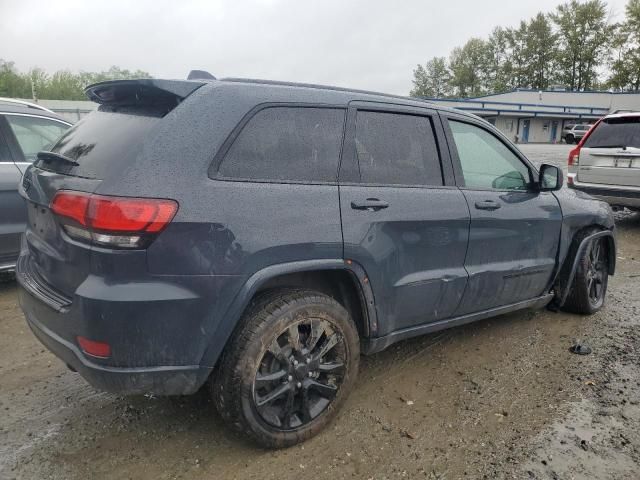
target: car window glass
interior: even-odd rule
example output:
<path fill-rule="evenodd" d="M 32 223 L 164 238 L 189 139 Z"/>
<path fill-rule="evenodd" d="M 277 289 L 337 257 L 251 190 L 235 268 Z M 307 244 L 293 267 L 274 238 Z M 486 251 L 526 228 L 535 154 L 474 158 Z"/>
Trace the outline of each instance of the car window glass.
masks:
<path fill-rule="evenodd" d="M 12 130 L 23 153 L 25 160 L 30 162 L 34 161 L 38 152 L 43 150 L 47 150 L 69 127 L 65 124 L 51 120 L 39 117 L 12 115 L 5 116 Z"/>
<path fill-rule="evenodd" d="M 601 122 L 587 138 L 584 145 L 585 148 L 628 147 L 640 148 L 640 117 L 620 117 L 618 118 L 611 118 Z"/>
<path fill-rule="evenodd" d="M 362 182 L 367 183 L 398 185 L 442 185 L 443 181 L 439 157 L 431 119 L 427 117 L 383 112 L 359 111 L 357 115 L 356 128 L 356 149 Z"/>
<path fill-rule="evenodd" d="M 228 178 L 282 181 L 336 181 L 345 113 L 344 109 L 295 107 L 270 107 L 259 111 L 250 119 L 228 151 L 219 169 L 221 175 Z"/>
<path fill-rule="evenodd" d="M 506 145 L 493 135 L 482 128 L 462 122 L 449 121 L 461 164 L 465 186 L 471 188 L 507 190 L 526 190 L 530 181 L 530 173 L 528 168 Z"/>

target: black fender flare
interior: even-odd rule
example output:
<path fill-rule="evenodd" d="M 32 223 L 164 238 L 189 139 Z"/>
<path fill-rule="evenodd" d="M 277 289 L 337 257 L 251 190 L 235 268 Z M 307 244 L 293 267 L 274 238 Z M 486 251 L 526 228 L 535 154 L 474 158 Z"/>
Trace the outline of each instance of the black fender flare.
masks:
<path fill-rule="evenodd" d="M 554 306 L 558 308 L 563 306 L 572 286 L 578 267 L 580 259 L 589 245 L 591 241 L 601 238 L 607 238 L 608 244 L 608 259 L 609 275 L 614 275 L 616 264 L 616 242 L 613 230 L 603 230 L 585 237 L 580 243 L 572 260 L 571 268 L 568 273 L 562 291 L 555 301 Z"/>
<path fill-rule="evenodd" d="M 281 275 L 302 272 L 326 270 L 346 270 L 353 276 L 359 292 L 361 302 L 364 307 L 365 319 L 365 336 L 370 336 L 376 334 L 378 327 L 378 323 L 373 292 L 365 271 L 359 264 L 350 260 L 336 259 L 323 259 L 319 260 L 309 260 L 270 265 L 252 274 L 242 286 L 222 318 L 202 358 L 200 365 L 214 367 L 227 342 L 253 297 L 266 282 Z"/>

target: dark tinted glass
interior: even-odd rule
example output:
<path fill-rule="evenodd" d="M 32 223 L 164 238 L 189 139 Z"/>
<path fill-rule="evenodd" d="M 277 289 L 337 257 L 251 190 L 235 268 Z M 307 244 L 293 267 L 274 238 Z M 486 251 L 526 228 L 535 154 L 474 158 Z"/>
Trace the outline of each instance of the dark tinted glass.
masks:
<path fill-rule="evenodd" d="M 127 113 L 110 111 L 107 107 L 100 107 L 100 111 L 93 112 L 71 127 L 52 147 L 51 151 L 64 156 L 77 163 L 77 167 L 65 162 L 47 163 L 37 160 L 36 165 L 44 169 L 51 170 L 70 175 L 102 179 L 110 169 L 114 169 L 114 164 L 134 158 L 143 145 L 146 134 L 161 118 L 138 111 L 132 111 Z"/>
<path fill-rule="evenodd" d="M 356 134 L 356 151 L 358 157 L 362 182 L 369 183 L 399 185 L 442 185 L 443 181 L 438 153 L 431 120 L 427 117 L 390 113 L 359 111 L 357 115 Z"/>
<path fill-rule="evenodd" d="M 251 118 L 227 153 L 219 169 L 221 176 L 229 178 L 281 181 L 336 181 L 345 112 L 343 109 L 288 107 L 270 107 L 258 112 Z"/>
<path fill-rule="evenodd" d="M 623 117 L 619 118 L 612 118 L 600 123 L 595 129 L 587 138 L 584 145 L 585 148 L 603 148 L 612 147 L 616 148 L 629 147 L 633 147 L 640 148 L 640 117 Z"/>

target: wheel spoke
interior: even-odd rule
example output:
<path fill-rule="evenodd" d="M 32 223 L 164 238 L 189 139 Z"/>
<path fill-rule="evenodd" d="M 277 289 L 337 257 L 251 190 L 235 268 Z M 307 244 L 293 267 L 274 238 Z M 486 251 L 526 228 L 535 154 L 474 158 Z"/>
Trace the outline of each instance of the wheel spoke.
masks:
<path fill-rule="evenodd" d="M 337 345 L 340 339 L 339 335 L 336 333 L 334 333 L 326 339 L 317 355 L 317 358 L 320 359 L 326 355 L 335 345 Z"/>
<path fill-rule="evenodd" d="M 321 363 L 319 364 L 318 369 L 321 372 L 331 372 L 340 369 L 344 368 L 344 363 L 337 361 L 333 361 L 335 362 Z"/>
<path fill-rule="evenodd" d="M 335 396 L 338 390 L 336 386 L 325 384 L 315 380 L 309 379 L 307 382 L 306 388 L 315 390 L 319 394 L 323 397 L 329 399 L 333 399 Z"/>
<path fill-rule="evenodd" d="M 288 333 L 289 343 L 294 350 L 299 352 L 302 350 L 302 346 L 300 340 L 299 324 L 289 326 Z"/>
<path fill-rule="evenodd" d="M 311 408 L 308 393 L 308 388 L 303 388 L 301 394 L 301 408 L 302 422 L 305 423 L 311 420 L 312 418 L 311 412 Z"/>
<path fill-rule="evenodd" d="M 255 382 L 256 388 L 260 388 L 265 387 L 274 382 L 282 379 L 287 376 L 287 371 L 283 370 L 277 370 L 279 371 L 267 374 L 257 374 Z"/>
<path fill-rule="evenodd" d="M 277 388 L 265 395 L 260 397 L 256 397 L 256 405 L 259 407 L 263 406 L 272 402 L 278 398 L 292 389 L 291 385 L 287 383 L 287 384 L 281 386 Z"/>
<path fill-rule="evenodd" d="M 288 364 L 288 359 L 284 351 L 275 338 L 266 351 L 270 352 L 281 364 Z"/>
<path fill-rule="evenodd" d="M 598 240 L 594 246 L 594 265 L 596 264 L 599 258 L 600 254 L 600 250 L 601 242 Z"/>
<path fill-rule="evenodd" d="M 322 336 L 325 330 L 322 320 L 312 319 L 310 322 L 311 330 L 310 334 L 307 339 L 306 343 L 306 347 L 309 352 L 312 352 L 315 347 Z"/>
<path fill-rule="evenodd" d="M 291 418 L 294 412 L 294 407 L 295 391 L 292 387 L 289 391 L 284 409 L 284 413 L 283 422 L 284 428 L 289 428 L 291 424 Z"/>

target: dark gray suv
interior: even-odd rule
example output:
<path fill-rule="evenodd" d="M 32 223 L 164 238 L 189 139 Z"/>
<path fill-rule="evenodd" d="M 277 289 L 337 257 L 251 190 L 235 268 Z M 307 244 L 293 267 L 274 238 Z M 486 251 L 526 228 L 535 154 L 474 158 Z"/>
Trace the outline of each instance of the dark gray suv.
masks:
<path fill-rule="evenodd" d="M 75 125 L 48 151 L 42 152 L 24 176 L 20 190 L 28 205 L 29 221 L 18 264 L 19 298 L 30 328 L 47 347 L 97 388 L 124 394 L 190 394 L 207 385 L 222 416 L 263 445 L 280 448 L 307 439 L 322 429 L 338 410 L 356 381 L 360 353 L 371 354 L 405 338 L 529 307 L 551 306 L 589 314 L 603 307 L 608 278 L 615 268 L 614 223 L 609 206 L 577 191 L 562 189 L 562 171 L 546 164 L 538 170 L 496 129 L 477 117 L 408 98 L 326 87 L 237 79 L 201 81 L 140 80 L 100 83 L 87 88 L 88 97 L 102 106 Z"/>

